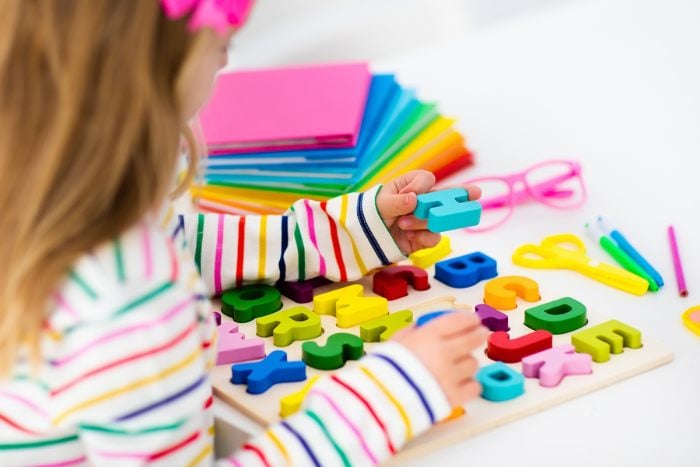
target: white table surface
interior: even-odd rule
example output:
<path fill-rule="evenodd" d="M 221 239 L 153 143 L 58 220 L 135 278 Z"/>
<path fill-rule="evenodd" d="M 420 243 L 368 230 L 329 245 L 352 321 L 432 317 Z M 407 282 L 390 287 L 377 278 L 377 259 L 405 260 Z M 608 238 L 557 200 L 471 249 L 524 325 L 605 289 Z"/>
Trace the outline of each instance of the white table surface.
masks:
<path fill-rule="evenodd" d="M 567 466 L 699 466 L 700 456 L 697 445 L 700 428 L 700 339 L 681 325 L 680 313 L 700 301 L 700 1 L 607 0 L 571 4 L 508 21 L 480 35 L 470 35 L 459 41 L 415 51 L 375 64 L 375 71 L 395 71 L 403 85 L 415 86 L 423 98 L 437 101 L 445 113 L 455 116 L 477 155 L 477 165 L 464 174 L 468 177 L 509 173 L 548 158 L 575 158 L 581 161 L 589 193 L 588 205 L 575 212 L 562 212 L 535 205 L 519 208 L 509 223 L 491 234 L 458 235 L 472 247 L 503 260 L 501 270 L 523 272 L 539 281 L 541 288 L 553 288 L 577 297 L 588 306 L 634 326 L 671 347 L 676 359 L 670 364 L 491 431 L 410 463 L 416 465 L 512 466 L 516 465 Z M 568 271 L 528 271 L 505 263 L 517 246 L 554 233 L 569 232 L 583 236 L 593 258 L 609 261 L 604 252 L 586 238 L 583 224 L 601 214 L 614 222 L 660 271 L 667 284 L 659 293 L 637 298 Z M 678 296 L 665 228 L 672 222 L 676 228 L 690 294 L 686 299 Z"/>
<path fill-rule="evenodd" d="M 570 294 L 596 310 L 634 326 L 672 348 L 676 359 L 670 364 L 488 432 L 404 465 L 543 466 L 700 466 L 697 442 L 700 429 L 700 339 L 681 325 L 680 314 L 692 305 L 700 305 L 700 30 L 700 2 L 692 0 L 611 0 L 572 3 L 509 20 L 480 34 L 470 34 L 457 41 L 413 51 L 373 64 L 374 71 L 394 71 L 403 85 L 417 87 L 422 98 L 437 101 L 444 113 L 455 116 L 477 157 L 477 164 L 464 177 L 509 173 L 549 158 L 576 158 L 582 162 L 590 201 L 580 210 L 565 213 L 536 205 L 520 206 L 509 223 L 493 233 L 473 235 L 455 234 L 456 240 L 501 260 L 500 273 L 524 273 L 536 279 L 541 287 Z M 658 293 L 636 298 L 571 272 L 523 270 L 506 261 L 518 245 L 555 233 L 570 232 L 585 237 L 583 224 L 601 214 L 616 224 L 659 270 L 668 284 Z M 671 222 L 676 228 L 690 294 L 686 299 L 678 296 L 665 229 Z M 610 261 L 601 249 L 585 238 L 591 257 Z"/>

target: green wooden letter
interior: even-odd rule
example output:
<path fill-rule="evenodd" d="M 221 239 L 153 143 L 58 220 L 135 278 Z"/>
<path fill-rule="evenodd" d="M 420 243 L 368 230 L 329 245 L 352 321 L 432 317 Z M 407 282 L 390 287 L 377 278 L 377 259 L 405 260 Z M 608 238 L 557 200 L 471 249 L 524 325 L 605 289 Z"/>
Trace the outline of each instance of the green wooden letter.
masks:
<path fill-rule="evenodd" d="M 576 333 L 571 336 L 571 341 L 577 352 L 590 354 L 595 362 L 607 362 L 610 358 L 610 351 L 614 354 L 618 354 L 623 352 L 623 347 L 627 347 L 635 349 L 642 347 L 641 332 L 634 328 L 617 320 L 611 320 Z"/>
<path fill-rule="evenodd" d="M 583 327 L 587 324 L 586 308 L 583 304 L 572 298 L 568 297 L 559 299 L 530 308 L 525 311 L 525 319 L 524 324 L 534 330 L 544 329 L 554 334 L 562 334 L 570 332 Z"/>
<path fill-rule="evenodd" d="M 263 284 L 253 284 L 234 289 L 224 292 L 221 298 L 222 307 L 221 308 L 222 313 L 230 317 L 235 321 L 241 323 L 250 321 L 256 318 L 270 314 L 282 308 L 281 294 L 277 289 L 269 285 Z"/>
<path fill-rule="evenodd" d="M 275 346 L 282 347 L 290 345 L 293 341 L 311 339 L 319 336 L 323 333 L 320 317 L 309 309 L 302 306 L 297 306 L 256 319 L 256 334 L 261 337 L 266 337 L 273 336 L 273 342 Z"/>
<path fill-rule="evenodd" d="M 411 310 L 402 310 L 364 323 L 360 325 L 360 337 L 365 342 L 383 342 L 391 338 L 394 333 L 410 324 L 414 318 Z"/>
<path fill-rule="evenodd" d="M 302 346 L 302 359 L 307 365 L 317 369 L 326 370 L 331 370 L 339 368 L 343 366 L 347 360 L 356 360 L 363 356 L 363 341 L 358 336 L 347 333 L 337 333 L 332 335 L 328 338 L 325 346 L 320 346 L 315 342 L 305 342 Z"/>

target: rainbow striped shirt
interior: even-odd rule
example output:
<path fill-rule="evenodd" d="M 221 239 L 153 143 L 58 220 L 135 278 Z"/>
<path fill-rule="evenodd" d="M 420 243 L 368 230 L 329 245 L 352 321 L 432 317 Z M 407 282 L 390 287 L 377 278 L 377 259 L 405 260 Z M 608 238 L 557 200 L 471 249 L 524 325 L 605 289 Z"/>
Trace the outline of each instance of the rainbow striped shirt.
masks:
<path fill-rule="evenodd" d="M 48 466 L 97 465 L 209 465 L 214 464 L 212 394 L 208 373 L 216 358 L 215 325 L 208 296 L 246 282 L 305 279 L 319 274 L 335 280 L 352 280 L 381 265 L 403 258 L 374 207 L 378 187 L 367 193 L 348 195 L 321 203 L 300 200 L 283 216 L 234 216 L 213 214 L 173 215 L 169 209 L 159 222 L 149 219 L 79 259 L 52 298 L 52 308 L 41 339 L 42 362 L 33 373 L 26 354 L 21 353 L 9 378 L 0 381 L 0 465 Z M 301 411 L 250 440 L 230 457 L 218 462 L 232 466 L 321 465 L 369 465 L 384 461 L 406 442 L 449 414 L 449 406 L 438 384 L 416 357 L 397 343 L 386 343 L 361 360 L 361 365 L 334 373 L 315 384 Z"/>

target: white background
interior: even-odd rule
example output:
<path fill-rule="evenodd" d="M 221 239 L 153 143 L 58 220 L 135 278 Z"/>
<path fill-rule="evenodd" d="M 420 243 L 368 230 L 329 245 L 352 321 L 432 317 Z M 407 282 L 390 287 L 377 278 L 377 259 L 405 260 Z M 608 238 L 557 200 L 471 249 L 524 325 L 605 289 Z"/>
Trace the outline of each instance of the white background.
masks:
<path fill-rule="evenodd" d="M 548 290 L 562 290 L 602 313 L 628 323 L 672 348 L 676 359 L 668 365 L 483 434 L 409 464 L 500 466 L 524 465 L 698 466 L 700 461 L 697 445 L 700 428 L 700 338 L 690 333 L 680 322 L 681 312 L 700 303 L 700 4 L 693 0 L 528 1 L 308 0 L 261 0 L 248 28 L 235 39 L 231 62 L 234 68 L 353 59 L 370 59 L 374 71 L 396 72 L 403 85 L 417 88 L 422 98 L 437 101 L 444 113 L 455 117 L 478 161 L 463 177 L 509 173 L 549 158 L 576 158 L 582 163 L 589 192 L 588 205 L 576 212 L 560 212 L 536 205 L 521 206 L 507 225 L 490 234 L 456 235 L 460 251 L 481 250 L 498 259 L 501 272 L 527 273 Z M 518 244 L 535 242 L 552 233 L 570 232 L 585 237 L 583 224 L 601 214 L 609 218 L 660 271 L 668 285 L 658 293 L 636 298 L 568 271 L 529 271 L 512 266 L 508 259 Z M 665 229 L 671 222 L 676 228 L 691 296 L 683 299 L 678 296 Z M 591 257 L 610 262 L 601 249 L 586 239 Z"/>

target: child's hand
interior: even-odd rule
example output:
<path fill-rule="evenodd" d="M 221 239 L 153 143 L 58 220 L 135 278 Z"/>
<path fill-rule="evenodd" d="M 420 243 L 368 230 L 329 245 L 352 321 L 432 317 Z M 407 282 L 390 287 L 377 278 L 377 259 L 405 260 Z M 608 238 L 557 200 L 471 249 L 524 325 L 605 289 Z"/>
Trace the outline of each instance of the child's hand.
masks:
<path fill-rule="evenodd" d="M 417 195 L 430 192 L 435 184 L 435 176 L 430 172 L 422 170 L 416 170 L 405 174 L 385 184 L 380 191 L 377 197 L 377 207 L 382 218 L 397 244 L 404 254 L 409 254 L 417 250 L 434 246 L 440 241 L 440 234 L 427 231 L 427 221 L 418 219 L 413 214 L 417 204 Z M 469 200 L 479 199 L 481 192 L 478 187 L 469 185 L 464 187 L 469 193 Z"/>
<path fill-rule="evenodd" d="M 420 327 L 410 327 L 398 332 L 392 339 L 412 351 L 433 375 L 442 388 L 451 406 L 456 407 L 462 405 L 468 400 L 478 396 L 481 392 L 481 386 L 474 378 L 479 363 L 472 355 L 473 350 L 482 345 L 485 341 L 488 331 L 481 323 L 479 318 L 475 313 L 455 312 L 438 317 Z"/>

